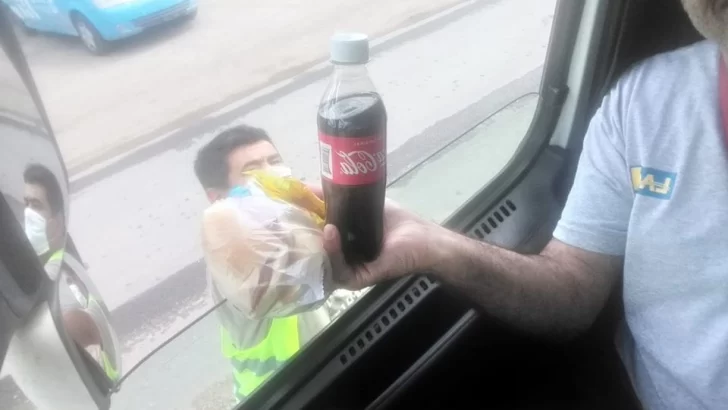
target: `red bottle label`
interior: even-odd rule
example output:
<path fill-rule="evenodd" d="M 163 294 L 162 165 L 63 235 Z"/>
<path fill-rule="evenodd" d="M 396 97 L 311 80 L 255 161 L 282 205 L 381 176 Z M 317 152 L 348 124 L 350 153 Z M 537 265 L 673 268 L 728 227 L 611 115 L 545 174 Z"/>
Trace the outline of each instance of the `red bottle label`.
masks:
<path fill-rule="evenodd" d="M 385 138 L 381 135 L 362 138 L 341 138 L 319 133 L 320 156 L 321 162 L 321 177 L 340 185 L 364 185 L 371 184 L 386 178 L 386 145 Z"/>

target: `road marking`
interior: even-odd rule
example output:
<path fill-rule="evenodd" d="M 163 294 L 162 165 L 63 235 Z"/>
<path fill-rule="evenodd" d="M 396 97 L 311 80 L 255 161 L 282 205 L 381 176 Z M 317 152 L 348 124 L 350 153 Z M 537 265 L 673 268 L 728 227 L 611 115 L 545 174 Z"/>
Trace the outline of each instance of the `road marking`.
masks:
<path fill-rule="evenodd" d="M 295 82 L 299 78 L 326 69 L 330 64 L 328 60 L 317 64 L 304 71 L 277 83 L 264 88 L 252 94 L 226 106 L 202 118 L 216 118 L 239 108 L 262 96 L 270 94 L 287 86 Z M 374 48 L 399 36 L 439 19 L 447 16 L 473 4 L 478 0 L 470 0 L 451 7 L 410 25 L 395 30 L 370 41 L 370 48 Z"/>
<path fill-rule="evenodd" d="M 272 85 L 265 87 L 210 114 L 200 117 L 199 122 L 216 118 L 233 111 L 257 99 L 275 92 L 296 82 L 296 80 L 306 75 L 328 68 L 329 62 L 325 61 L 315 65 L 304 71 Z M 177 128 L 145 142 L 131 149 L 90 166 L 69 176 L 69 181 L 73 183 L 98 171 L 123 160 L 133 155 L 147 146 L 160 142 L 179 132 L 182 128 Z M 391 40 L 432 22 L 457 12 L 462 9 L 474 5 L 479 0 L 468 0 L 446 9 L 409 25 L 393 31 L 371 40 L 370 47 L 374 48 Z"/>
<path fill-rule="evenodd" d="M 181 128 L 177 128 L 145 142 L 125 152 L 107 159 L 98 162 L 70 176 L 69 177 L 70 184 L 89 175 L 91 175 L 98 171 L 122 160 L 128 157 L 142 149 L 148 146 L 159 142 L 173 135 L 181 130 Z"/>

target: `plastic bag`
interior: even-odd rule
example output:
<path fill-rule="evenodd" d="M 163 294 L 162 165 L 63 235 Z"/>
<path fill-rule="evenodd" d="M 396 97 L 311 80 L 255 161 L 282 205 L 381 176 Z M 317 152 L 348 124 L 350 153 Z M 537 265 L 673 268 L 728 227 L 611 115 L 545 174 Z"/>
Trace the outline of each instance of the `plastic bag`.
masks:
<path fill-rule="evenodd" d="M 331 265 L 323 246 L 322 230 L 325 216 L 324 203 L 301 182 L 293 178 L 284 178 L 261 171 L 253 171 L 246 174 L 250 177 L 248 184 L 232 189 L 228 197 L 213 204 L 203 213 L 203 247 L 208 270 L 222 296 L 250 318 L 277 317 L 287 316 L 315 309 L 323 305 L 333 288 L 331 284 Z"/>

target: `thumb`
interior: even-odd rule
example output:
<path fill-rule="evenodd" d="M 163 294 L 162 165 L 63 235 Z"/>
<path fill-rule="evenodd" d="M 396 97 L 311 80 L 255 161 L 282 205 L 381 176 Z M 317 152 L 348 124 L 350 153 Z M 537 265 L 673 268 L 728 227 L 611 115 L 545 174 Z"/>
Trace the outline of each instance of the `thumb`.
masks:
<path fill-rule="evenodd" d="M 326 224 L 323 229 L 323 245 L 325 250 L 330 254 L 337 254 L 341 253 L 341 245 L 340 236 L 338 230 L 334 225 L 330 224 Z"/>

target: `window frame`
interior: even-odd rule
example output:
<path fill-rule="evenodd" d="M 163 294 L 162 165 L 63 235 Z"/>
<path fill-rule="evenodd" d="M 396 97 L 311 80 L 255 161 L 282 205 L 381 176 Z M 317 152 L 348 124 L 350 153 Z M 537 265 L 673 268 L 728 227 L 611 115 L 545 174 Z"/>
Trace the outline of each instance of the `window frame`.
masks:
<path fill-rule="evenodd" d="M 556 6 L 539 92 L 539 99 L 533 119 L 526 135 L 508 164 L 485 186 L 469 199 L 442 224 L 447 228 L 460 232 L 465 232 L 494 205 L 499 203 L 508 191 L 518 184 L 535 165 L 540 153 L 547 149 L 553 133 L 560 119 L 568 91 L 569 74 L 577 38 L 581 25 L 584 2 L 577 0 L 559 0 Z M 382 312 L 387 310 L 408 289 L 422 277 L 416 274 L 375 286 L 331 325 L 280 369 L 244 402 L 238 405 L 236 409 L 263 409 L 288 407 L 293 403 L 301 409 L 307 404 L 298 400 L 297 393 L 305 390 L 311 397 L 311 391 L 322 392 L 335 376 L 328 375 L 325 380 L 316 378 L 318 372 L 329 362 L 338 359 L 340 353 Z M 601 0 L 593 0 L 602 4 L 607 3 Z"/>

